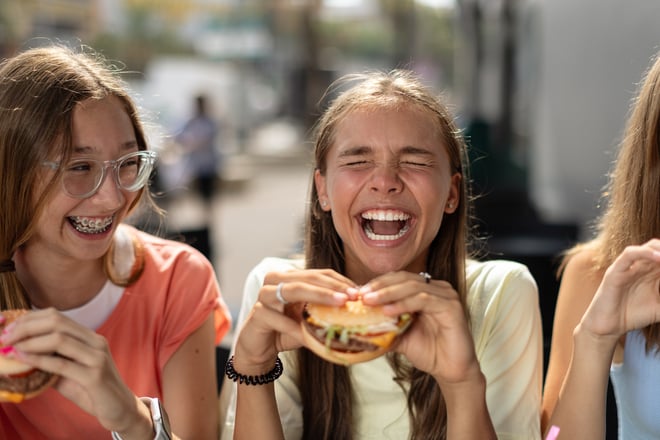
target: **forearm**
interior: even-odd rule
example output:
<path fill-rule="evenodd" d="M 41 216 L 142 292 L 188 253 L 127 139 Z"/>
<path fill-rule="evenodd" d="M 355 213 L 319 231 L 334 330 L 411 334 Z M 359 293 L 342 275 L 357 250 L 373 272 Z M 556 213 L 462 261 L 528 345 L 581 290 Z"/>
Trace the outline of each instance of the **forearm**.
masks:
<path fill-rule="evenodd" d="M 284 437 L 275 399 L 274 383 L 263 385 L 238 385 L 235 426 L 234 429 L 234 439 L 238 440 L 243 439 L 283 439 Z"/>
<path fill-rule="evenodd" d="M 486 379 L 480 371 L 478 375 L 474 380 L 461 384 L 442 387 L 444 397 L 447 409 L 447 440 L 470 440 L 477 439 L 481 440 L 496 439 L 496 434 L 488 410 L 486 402 Z"/>
<path fill-rule="evenodd" d="M 263 384 L 251 385 L 238 382 L 237 388 L 236 411 L 234 433 L 234 440 L 246 439 L 250 440 L 256 438 L 268 440 L 284 439 L 284 436 L 276 402 L 274 382 Z M 247 366 L 237 362 L 234 369 L 242 375 L 251 376 L 261 376 L 269 367 L 265 366 Z"/>
<path fill-rule="evenodd" d="M 561 429 L 561 438 L 603 439 L 605 435 L 605 423 L 607 392 L 609 373 L 612 357 L 616 342 L 610 339 L 602 340 L 587 332 L 580 325 L 575 329 L 573 352 L 571 362 L 548 426 L 556 425 Z"/>

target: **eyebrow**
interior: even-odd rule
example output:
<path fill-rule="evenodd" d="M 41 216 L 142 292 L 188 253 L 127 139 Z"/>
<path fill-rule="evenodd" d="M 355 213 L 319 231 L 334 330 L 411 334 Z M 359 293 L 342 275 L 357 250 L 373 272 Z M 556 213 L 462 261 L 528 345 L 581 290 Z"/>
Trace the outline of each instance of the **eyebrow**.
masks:
<path fill-rule="evenodd" d="M 84 145 L 86 146 L 76 146 L 73 148 L 74 154 L 90 154 L 98 150 L 93 147 Z M 136 140 L 133 140 L 122 143 L 119 148 L 123 151 L 132 149 L 138 147 L 138 143 Z"/>
<path fill-rule="evenodd" d="M 373 148 L 366 146 L 355 146 L 357 147 L 353 147 L 340 151 L 338 155 L 339 158 L 345 157 L 365 155 L 371 152 Z"/>
<path fill-rule="evenodd" d="M 433 152 L 425 148 L 413 146 L 406 146 L 400 150 L 400 154 L 408 154 L 426 156 L 433 156 Z"/>
<path fill-rule="evenodd" d="M 368 146 L 355 146 L 342 151 L 338 155 L 339 158 L 345 157 L 365 155 L 372 152 L 372 148 Z M 418 147 L 414 146 L 405 146 L 399 150 L 398 155 L 412 155 L 429 156 L 427 157 L 433 156 L 433 152 L 425 148 Z"/>

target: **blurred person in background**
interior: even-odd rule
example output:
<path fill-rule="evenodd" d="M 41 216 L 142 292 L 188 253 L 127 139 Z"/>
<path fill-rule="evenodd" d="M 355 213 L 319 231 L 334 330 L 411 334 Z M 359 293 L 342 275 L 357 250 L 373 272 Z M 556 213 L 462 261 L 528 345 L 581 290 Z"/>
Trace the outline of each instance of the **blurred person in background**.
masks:
<path fill-rule="evenodd" d="M 608 381 L 611 377 L 618 410 L 619 439 L 656 439 L 660 437 L 660 254 L 660 57 L 656 54 L 655 61 L 645 75 L 634 101 L 620 148 L 603 195 L 605 209 L 597 224 L 595 237 L 570 249 L 564 258 L 562 277 L 556 308 L 550 355 L 543 400 L 543 429 L 553 425 L 560 427 L 560 439 L 604 439 Z"/>
<path fill-rule="evenodd" d="M 194 113 L 191 118 L 186 121 L 181 129 L 174 136 L 175 143 L 180 149 L 180 165 L 186 181 L 190 181 L 193 185 L 193 189 L 197 191 L 208 206 L 212 203 L 220 176 L 221 156 L 216 144 L 219 137 L 219 125 L 209 112 L 209 97 L 203 93 L 194 97 Z"/>
<path fill-rule="evenodd" d="M 221 405 L 229 405 L 222 438 L 389 439 L 506 439 L 531 440 L 540 438 L 540 413 L 542 370 L 542 339 L 537 287 L 526 266 L 505 260 L 481 262 L 471 258 L 468 248 L 471 239 L 468 224 L 470 197 L 464 141 L 443 103 L 409 71 L 348 76 L 336 85 L 354 85 L 335 99 L 316 125 L 315 165 L 307 218 L 304 259 L 266 258 L 252 270 L 247 279 L 232 352 L 223 386 Z M 388 315 L 413 314 L 415 320 L 390 353 L 370 361 L 346 366 L 326 362 L 306 348 L 301 329 L 303 304 L 312 303 L 339 306 L 357 298 L 372 306 L 383 306 Z"/>
<path fill-rule="evenodd" d="M 175 438 L 216 439 L 218 431 L 215 348 L 230 326 L 230 316 L 220 294 L 214 270 L 208 260 L 192 247 L 146 234 L 123 222 L 142 204 L 154 208 L 147 187 L 156 156 L 148 147 L 138 111 L 117 71 L 89 49 L 76 50 L 55 45 L 27 50 L 1 63 L 0 70 L 0 196 L 4 204 L 0 232 L 0 308 L 31 310 L 6 327 L 0 336 L 3 354 L 58 376 L 57 382 L 41 394 L 20 403 L 0 402 L 0 439 L 88 438 L 169 439 L 169 427 L 156 417 L 162 403 L 171 423 L 171 435 Z"/>

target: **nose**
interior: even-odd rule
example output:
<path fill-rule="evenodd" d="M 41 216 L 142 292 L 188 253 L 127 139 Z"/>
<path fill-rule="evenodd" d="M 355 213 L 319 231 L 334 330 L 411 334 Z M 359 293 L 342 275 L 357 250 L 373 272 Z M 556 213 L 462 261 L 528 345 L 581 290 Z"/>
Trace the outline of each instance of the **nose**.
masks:
<path fill-rule="evenodd" d="M 90 197 L 98 204 L 102 205 L 107 209 L 112 210 L 117 209 L 125 203 L 125 197 L 117 182 L 116 173 L 116 168 L 112 166 L 106 166 L 104 174 L 100 185 L 95 194 Z"/>
<path fill-rule="evenodd" d="M 402 191 L 403 183 L 400 178 L 398 167 L 390 164 L 384 164 L 379 166 L 375 167 L 371 181 L 371 190 L 375 192 L 380 192 L 386 194 L 397 193 Z"/>

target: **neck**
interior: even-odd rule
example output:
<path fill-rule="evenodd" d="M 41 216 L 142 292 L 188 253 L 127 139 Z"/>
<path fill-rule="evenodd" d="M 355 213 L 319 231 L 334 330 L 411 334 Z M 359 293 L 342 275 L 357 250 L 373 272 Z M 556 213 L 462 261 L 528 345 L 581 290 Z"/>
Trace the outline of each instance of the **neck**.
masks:
<path fill-rule="evenodd" d="M 25 288 L 31 303 L 34 307 L 41 308 L 53 307 L 59 310 L 67 310 L 79 307 L 88 302 L 96 296 L 107 280 L 103 267 L 102 259 L 92 260 L 88 262 L 84 262 L 69 260 L 65 261 L 39 262 L 24 257 L 21 252 L 17 252 L 16 263 L 17 276 Z"/>

